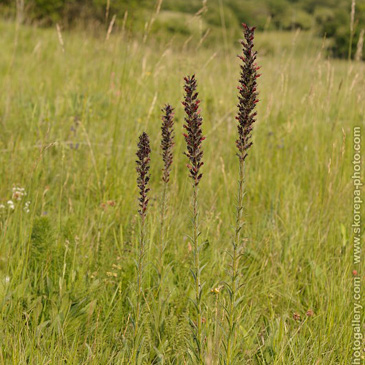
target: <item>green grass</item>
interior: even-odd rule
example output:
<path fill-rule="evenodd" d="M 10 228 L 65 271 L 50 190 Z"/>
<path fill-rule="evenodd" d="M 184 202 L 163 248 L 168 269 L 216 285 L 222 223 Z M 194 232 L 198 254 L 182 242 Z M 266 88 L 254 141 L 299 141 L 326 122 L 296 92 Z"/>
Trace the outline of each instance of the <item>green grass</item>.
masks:
<path fill-rule="evenodd" d="M 121 34 L 114 35 L 107 41 L 80 33 L 63 34 L 65 44 L 63 53 L 55 29 L 39 30 L 2 22 L 0 26 L 0 87 L 0 205 L 11 199 L 13 186 L 24 187 L 28 195 L 16 203 L 14 212 L 3 208 L 0 218 L 0 362 L 6 364 L 104 364 L 127 363 L 133 347 L 133 305 L 136 299 L 135 249 L 138 243 L 137 193 L 135 167 L 137 137 L 144 130 L 150 134 L 152 147 L 152 174 L 144 293 L 143 328 L 140 363 L 150 363 L 156 355 L 164 363 L 190 363 L 191 331 L 188 320 L 194 289 L 189 271 L 191 256 L 188 234 L 191 230 L 190 183 L 184 154 L 182 94 L 183 76 L 195 72 L 198 79 L 204 125 L 204 174 L 200 184 L 200 207 L 201 239 L 207 241 L 200 255 L 207 265 L 203 271 L 207 364 L 217 364 L 223 352 L 222 341 L 224 334 L 223 307 L 227 299 L 224 288 L 216 296 L 210 292 L 227 279 L 228 255 L 234 230 L 238 167 L 235 146 L 238 63 L 239 44 L 234 48 L 160 43 L 123 38 Z M 237 328 L 238 364 L 349 364 L 352 356 L 352 207 L 352 127 L 364 124 L 364 64 L 326 60 L 319 41 L 308 34 L 258 33 L 256 37 L 263 77 L 259 79 L 260 100 L 252 147 L 247 162 L 244 233 L 246 248 L 240 271 L 244 297 Z M 160 109 L 167 101 L 176 107 L 176 142 L 167 223 L 166 273 L 162 285 L 163 295 L 156 300 L 159 222 L 162 162 L 159 153 Z M 23 208 L 26 200 L 31 201 L 29 214 Z M 300 322 L 292 319 L 295 312 L 301 315 Z M 308 309 L 315 311 L 312 317 L 305 316 Z M 115 206 L 101 205 L 114 200 Z"/>

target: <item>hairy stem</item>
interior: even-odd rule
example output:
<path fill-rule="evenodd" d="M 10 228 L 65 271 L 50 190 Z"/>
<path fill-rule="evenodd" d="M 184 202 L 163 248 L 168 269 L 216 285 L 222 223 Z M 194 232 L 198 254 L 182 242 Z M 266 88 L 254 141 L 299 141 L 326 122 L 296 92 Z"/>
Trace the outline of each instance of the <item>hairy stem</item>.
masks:
<path fill-rule="evenodd" d="M 132 360 L 132 364 L 137 360 L 138 346 L 138 335 L 140 327 L 140 320 L 141 304 L 143 296 L 142 290 L 143 290 L 142 282 L 143 278 L 143 264 L 145 244 L 145 217 L 141 217 L 141 226 L 140 235 L 139 250 L 137 266 L 137 298 L 135 319 L 134 334 L 134 346 Z"/>
<path fill-rule="evenodd" d="M 203 352 L 202 329 L 202 313 L 200 295 L 201 290 L 200 271 L 200 266 L 199 247 L 198 238 L 199 234 L 198 225 L 198 186 L 194 184 L 193 191 L 193 239 L 194 255 L 195 277 L 195 291 L 197 311 L 196 341 L 198 352 L 198 359 L 199 363 L 204 363 L 203 358 Z"/>
<path fill-rule="evenodd" d="M 164 261 L 165 239 L 165 227 L 166 209 L 167 191 L 167 187 L 168 183 L 164 181 L 163 186 L 163 188 L 161 201 L 160 222 L 160 235 L 159 256 L 159 274 L 161 278 L 162 276 L 163 267 Z"/>
<path fill-rule="evenodd" d="M 239 170 L 238 191 L 237 204 L 236 215 L 235 234 L 232 246 L 232 265 L 231 288 L 231 292 L 229 308 L 229 329 L 227 341 L 227 364 L 231 364 L 233 356 L 232 346 L 232 342 L 234 333 L 234 329 L 236 320 L 236 311 L 235 305 L 237 294 L 237 285 L 238 269 L 240 254 L 239 249 L 241 242 L 241 232 L 243 224 L 242 216 L 243 214 L 244 183 L 244 159 L 239 157 Z"/>
<path fill-rule="evenodd" d="M 141 222 L 140 240 L 139 247 L 139 251 L 137 267 L 138 272 L 137 281 L 137 298 L 136 315 L 135 332 L 135 336 L 138 332 L 139 326 L 140 312 L 142 296 L 142 291 L 143 269 L 143 259 L 144 255 L 145 239 L 145 219 L 146 218 L 142 217 Z"/>

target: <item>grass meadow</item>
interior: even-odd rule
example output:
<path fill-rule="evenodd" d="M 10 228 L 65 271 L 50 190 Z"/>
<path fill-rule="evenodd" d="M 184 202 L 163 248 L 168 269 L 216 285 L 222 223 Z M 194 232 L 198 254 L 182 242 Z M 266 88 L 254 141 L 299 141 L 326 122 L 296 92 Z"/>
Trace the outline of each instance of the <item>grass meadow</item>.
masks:
<path fill-rule="evenodd" d="M 195 364 L 190 350 L 194 347 L 189 320 L 194 292 L 190 271 L 191 253 L 191 184 L 188 174 L 183 133 L 183 76 L 195 73 L 202 102 L 204 166 L 199 191 L 202 265 L 204 334 L 206 364 L 224 363 L 225 312 L 227 292 L 223 285 L 229 275 L 229 254 L 234 231 L 238 170 L 235 141 L 237 137 L 236 113 L 240 44 L 235 42 L 205 46 L 203 38 L 183 41 L 143 39 L 118 31 L 105 40 L 105 34 L 96 36 L 85 31 L 64 32 L 60 41 L 56 29 L 39 29 L 0 22 L 0 86 L 0 204 L 4 205 L 0 217 L 0 364 L 131 364 L 133 348 L 138 344 L 137 364 Z M 262 76 L 258 80 L 259 97 L 257 121 L 253 131 L 253 146 L 246 161 L 244 212 L 244 252 L 239 269 L 242 301 L 239 305 L 235 336 L 236 364 L 349 364 L 352 356 L 352 220 L 353 126 L 364 126 L 364 63 L 327 59 L 322 40 L 306 32 L 257 33 L 255 39 Z M 141 329 L 136 340 L 133 329 L 133 315 L 136 302 L 136 272 L 135 265 L 139 223 L 135 164 L 138 136 L 143 130 L 149 134 L 151 142 L 151 189 L 148 216 Z M 157 269 L 160 216 L 162 161 L 160 154 L 161 109 L 168 102 L 175 108 L 175 148 L 169 187 L 164 275 L 161 280 Z"/>

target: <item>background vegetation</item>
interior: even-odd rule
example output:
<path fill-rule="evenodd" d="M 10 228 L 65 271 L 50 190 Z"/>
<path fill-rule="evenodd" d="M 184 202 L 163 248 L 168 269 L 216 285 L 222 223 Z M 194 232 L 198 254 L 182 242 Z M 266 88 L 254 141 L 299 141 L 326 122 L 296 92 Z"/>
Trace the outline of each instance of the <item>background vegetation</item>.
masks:
<path fill-rule="evenodd" d="M 119 25 L 108 38 L 106 28 L 92 34 L 89 28 L 57 33 L 55 27 L 40 29 L 24 18 L 24 24 L 0 21 L 0 75 L 2 90 L 0 97 L 0 337 L 0 362 L 19 364 L 105 364 L 128 363 L 134 339 L 131 320 L 136 296 L 134 253 L 137 246 L 137 195 L 135 161 L 137 137 L 144 129 L 152 136 L 151 198 L 148 231 L 145 284 L 140 363 L 190 363 L 191 329 L 187 319 L 193 290 L 189 270 L 191 259 L 189 193 L 190 188 L 182 132 L 183 109 L 181 105 L 183 76 L 195 72 L 198 79 L 205 133 L 203 178 L 200 183 L 202 259 L 207 265 L 202 273 L 207 352 L 206 364 L 218 364 L 223 350 L 221 340 L 224 336 L 223 308 L 227 294 L 221 285 L 227 278 L 227 250 L 231 245 L 237 182 L 236 121 L 239 43 L 230 35 L 228 25 L 216 29 L 216 44 L 199 27 L 211 24 L 201 16 L 183 15 L 195 21 L 187 33 L 170 31 L 163 19 L 183 10 L 183 2 L 174 2 L 175 9 L 163 10 L 145 33 L 124 28 L 118 12 Z M 254 132 L 254 144 L 247 160 L 247 194 L 245 200 L 245 252 L 240 269 L 244 298 L 240 307 L 236 343 L 240 350 L 237 364 L 349 364 L 352 352 L 352 215 L 349 203 L 352 198 L 352 130 L 355 125 L 364 127 L 364 64 L 360 62 L 329 59 L 321 39 L 306 31 L 278 31 L 273 18 L 268 32 L 262 20 L 256 39 L 263 76 L 259 80 L 260 102 Z M 167 101 L 176 107 L 176 146 L 171 177 L 170 207 L 167 216 L 166 276 L 163 282 L 161 302 L 155 300 L 159 280 L 156 270 L 162 162 L 158 152 L 160 137 L 160 109 Z M 224 5 L 226 16 L 236 16 L 236 9 Z M 146 18 L 150 24 L 155 12 L 154 8 Z M 139 19 L 131 9 L 127 19 Z M 298 0 L 292 7 L 306 10 Z"/>
<path fill-rule="evenodd" d="M 135 32 L 144 32 L 146 25 L 150 22 L 153 11 L 157 6 L 160 14 L 149 31 L 163 36 L 174 34 L 191 35 L 197 32 L 209 32 L 210 43 L 214 45 L 221 34 L 220 28 L 224 27 L 226 34 L 225 42 L 231 42 L 240 35 L 239 25 L 243 22 L 257 26 L 261 30 L 291 30 L 296 29 L 311 30 L 320 37 L 329 37 L 331 41 L 328 46 L 330 53 L 337 57 L 347 57 L 349 52 L 349 45 L 350 39 L 352 44 L 351 50 L 352 58 L 355 54 L 361 31 L 364 27 L 365 21 L 365 0 L 357 0 L 354 21 L 353 38 L 350 34 L 351 12 L 351 0 L 195 0 L 165 0 L 161 1 L 141 0 L 13 0 L 0 0 L 0 9 L 6 17 L 14 17 L 18 9 L 23 21 L 44 26 L 48 26 L 58 22 L 64 27 L 73 27 L 92 23 L 94 28 L 97 24 L 104 26 L 108 26 L 110 19 L 115 15 L 116 28 L 124 25 Z M 198 26 L 194 20 L 196 14 L 200 14 L 200 22 Z"/>

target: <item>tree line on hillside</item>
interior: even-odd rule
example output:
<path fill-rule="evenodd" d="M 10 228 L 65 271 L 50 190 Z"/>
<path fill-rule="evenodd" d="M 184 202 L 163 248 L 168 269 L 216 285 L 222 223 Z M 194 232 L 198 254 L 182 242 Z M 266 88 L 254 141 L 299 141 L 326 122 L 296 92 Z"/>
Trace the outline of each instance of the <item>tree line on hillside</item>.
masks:
<path fill-rule="evenodd" d="M 215 0 L 107 0 L 0 0 L 0 10 L 4 17 L 15 17 L 21 11 L 23 21 L 43 26 L 49 26 L 59 22 L 67 29 L 83 21 L 92 21 L 107 25 L 112 16 L 116 15 L 116 26 L 123 21 L 124 15 L 128 11 L 128 21 L 127 26 L 135 31 L 143 30 L 155 9 L 160 5 L 160 15 L 156 20 L 151 31 L 188 35 L 191 30 L 185 26 L 184 18 L 198 14 L 209 28 L 218 28 L 222 27 L 239 32 L 239 24 L 243 22 L 256 25 L 259 30 L 273 30 L 314 29 L 318 36 L 325 36 L 332 39 L 331 53 L 336 57 L 348 57 L 349 51 L 354 58 L 361 33 L 365 27 L 365 0 Z M 352 3 L 355 4 L 353 17 Z M 353 28 L 349 26 L 353 18 Z"/>

